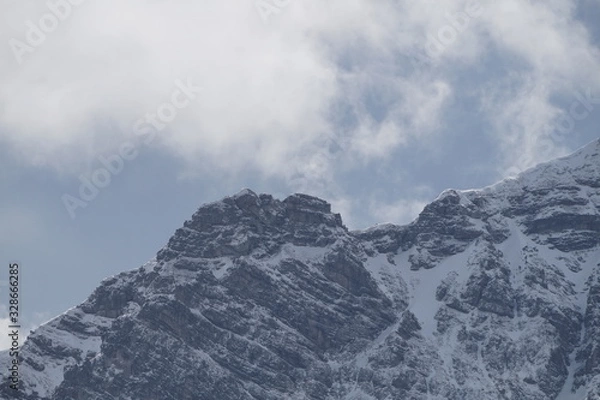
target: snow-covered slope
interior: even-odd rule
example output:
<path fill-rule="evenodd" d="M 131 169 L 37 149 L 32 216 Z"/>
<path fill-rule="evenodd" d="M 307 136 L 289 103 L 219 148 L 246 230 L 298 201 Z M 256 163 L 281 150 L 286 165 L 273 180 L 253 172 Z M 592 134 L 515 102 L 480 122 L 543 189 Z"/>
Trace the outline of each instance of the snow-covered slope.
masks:
<path fill-rule="evenodd" d="M 3 386 L 0 397 L 42 400 L 284 399 L 531 400 L 598 400 L 600 393 L 600 140 L 567 157 L 534 167 L 517 177 L 480 190 L 446 190 L 408 226 L 385 225 L 350 233 L 325 201 L 298 193 L 282 201 L 247 190 L 200 208 L 173 236 L 156 258 L 139 269 L 104 280 L 86 302 L 47 323 L 30 336 L 22 350 L 21 376 L 24 387 L 17 395 Z M 0 363 L 7 363 L 7 353 L 0 353 Z"/>

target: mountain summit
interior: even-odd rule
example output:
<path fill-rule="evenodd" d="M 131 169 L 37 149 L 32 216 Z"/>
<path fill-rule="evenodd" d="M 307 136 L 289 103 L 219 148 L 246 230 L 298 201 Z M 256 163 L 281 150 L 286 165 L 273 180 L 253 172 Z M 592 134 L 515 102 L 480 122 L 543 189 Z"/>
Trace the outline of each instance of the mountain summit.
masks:
<path fill-rule="evenodd" d="M 425 208 L 413 223 L 403 226 L 389 224 L 361 231 L 349 231 L 326 201 L 299 193 L 282 200 L 248 190 L 201 207 L 172 237 L 154 259 L 139 268 L 104 280 L 85 302 L 50 321 L 29 336 L 21 351 L 21 389 L 16 393 L 3 384 L 0 397 L 30 400 L 278 400 L 282 399 L 347 400 L 498 400 L 600 400 L 600 140 L 568 156 L 540 165 L 517 176 L 481 190 L 447 190 Z M 8 353 L 0 353 L 0 364 L 8 365 Z"/>

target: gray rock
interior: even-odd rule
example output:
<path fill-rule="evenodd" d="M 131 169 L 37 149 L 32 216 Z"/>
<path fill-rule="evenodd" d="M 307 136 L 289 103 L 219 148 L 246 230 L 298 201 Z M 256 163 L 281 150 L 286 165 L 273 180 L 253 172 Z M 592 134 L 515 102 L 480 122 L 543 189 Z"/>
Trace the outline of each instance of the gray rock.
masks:
<path fill-rule="evenodd" d="M 173 236 L 153 261 L 136 270 L 105 279 L 84 303 L 39 328 L 29 336 L 20 353 L 21 390 L 15 392 L 2 384 L 0 398 L 30 400 L 245 400 L 298 399 L 341 400 L 359 399 L 542 400 L 598 399 L 600 390 L 600 142 L 595 142 L 569 157 L 541 165 L 513 179 L 476 191 L 447 190 L 427 206 L 415 221 L 407 226 L 386 225 L 350 233 L 326 201 L 300 193 L 281 200 L 248 190 L 200 208 Z M 0 352 L 0 362 L 8 366 L 8 352 Z M 6 368 L 0 374 L 6 380 Z"/>

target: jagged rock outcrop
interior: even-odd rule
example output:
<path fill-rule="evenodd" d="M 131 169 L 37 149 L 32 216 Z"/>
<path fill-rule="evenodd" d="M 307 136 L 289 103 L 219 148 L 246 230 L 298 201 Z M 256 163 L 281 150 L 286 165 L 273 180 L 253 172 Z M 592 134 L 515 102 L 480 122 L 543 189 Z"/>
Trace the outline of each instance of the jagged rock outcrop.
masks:
<path fill-rule="evenodd" d="M 282 200 L 247 190 L 200 208 L 173 236 L 153 260 L 138 269 L 106 279 L 84 303 L 49 322 L 30 335 L 21 352 L 22 389 L 15 393 L 6 386 L 0 387 L 0 397 L 30 400 L 183 400 L 284 399 L 531 400 L 597 400 L 600 392 L 600 142 L 594 142 L 568 157 L 547 163 L 490 187 L 467 191 L 447 190 L 426 207 L 414 222 L 403 227 L 390 224 L 356 232 L 349 231 L 325 201 L 299 193 Z M 7 362 L 7 353 L 0 353 L 0 362 Z"/>

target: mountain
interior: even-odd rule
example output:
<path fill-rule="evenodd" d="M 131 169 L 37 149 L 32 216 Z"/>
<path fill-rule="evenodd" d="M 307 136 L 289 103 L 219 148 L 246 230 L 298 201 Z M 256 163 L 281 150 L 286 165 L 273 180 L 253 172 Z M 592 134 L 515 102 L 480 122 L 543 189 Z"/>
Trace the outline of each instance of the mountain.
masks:
<path fill-rule="evenodd" d="M 201 207 L 171 238 L 155 258 L 138 269 L 105 279 L 85 302 L 33 331 L 22 348 L 20 369 L 22 388 L 16 394 L 3 383 L 0 398 L 34 400 L 278 400 L 282 399 L 439 400 L 600 400 L 600 140 L 569 156 L 532 168 L 517 177 L 480 190 L 446 190 L 409 225 L 381 225 L 362 231 L 349 231 L 326 201 L 299 193 L 282 200 L 248 190 Z M 0 353 L 0 365 L 9 365 L 8 353 Z"/>

